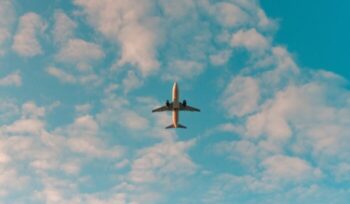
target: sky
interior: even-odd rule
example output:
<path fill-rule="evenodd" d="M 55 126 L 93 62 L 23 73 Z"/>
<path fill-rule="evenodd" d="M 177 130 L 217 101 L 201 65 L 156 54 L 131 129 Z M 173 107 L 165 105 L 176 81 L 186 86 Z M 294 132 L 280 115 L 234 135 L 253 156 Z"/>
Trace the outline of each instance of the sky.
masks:
<path fill-rule="evenodd" d="M 350 101 L 348 61 L 349 45 L 347 22 L 349 3 L 344 1 L 334 2 L 325 1 L 189 0 L 70 0 L 36 1 L 0 0 L 0 203 L 31 204 L 149 204 L 245 203 L 249 204 L 298 203 L 347 203 L 350 199 L 350 150 L 348 146 L 350 127 Z M 178 81 L 181 100 L 186 100 L 188 104 L 201 109 L 200 113 L 181 112 L 180 121 L 187 129 L 165 130 L 171 122 L 171 113 L 151 113 L 152 109 L 164 105 L 167 99 L 171 99 L 171 89 L 174 81 Z"/>

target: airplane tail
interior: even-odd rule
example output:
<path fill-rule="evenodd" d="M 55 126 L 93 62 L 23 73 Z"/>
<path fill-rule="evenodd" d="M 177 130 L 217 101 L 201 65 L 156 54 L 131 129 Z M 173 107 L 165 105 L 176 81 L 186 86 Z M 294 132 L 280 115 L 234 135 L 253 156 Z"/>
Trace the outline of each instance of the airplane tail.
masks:
<path fill-rule="evenodd" d="M 167 125 L 166 129 L 177 128 L 183 128 L 184 129 L 188 127 L 185 126 L 180 124 L 179 123 L 177 127 L 174 126 L 174 124 L 172 124 L 168 126 Z"/>

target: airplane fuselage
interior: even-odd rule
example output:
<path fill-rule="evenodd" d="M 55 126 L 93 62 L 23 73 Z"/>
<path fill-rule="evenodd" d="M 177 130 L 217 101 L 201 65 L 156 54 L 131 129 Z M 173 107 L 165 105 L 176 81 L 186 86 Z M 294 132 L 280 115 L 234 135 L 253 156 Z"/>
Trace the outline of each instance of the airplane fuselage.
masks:
<path fill-rule="evenodd" d="M 179 91 L 178 84 L 175 82 L 173 86 L 172 94 L 173 106 L 172 116 L 173 122 L 174 127 L 176 128 L 178 127 L 179 115 Z"/>

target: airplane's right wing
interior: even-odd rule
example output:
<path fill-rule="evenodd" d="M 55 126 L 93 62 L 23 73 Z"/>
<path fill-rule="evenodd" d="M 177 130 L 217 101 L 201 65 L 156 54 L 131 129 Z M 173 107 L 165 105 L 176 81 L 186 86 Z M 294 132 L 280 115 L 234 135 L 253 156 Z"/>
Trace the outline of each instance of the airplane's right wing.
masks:
<path fill-rule="evenodd" d="M 178 110 L 185 111 L 200 112 L 200 109 L 198 109 L 194 107 L 188 106 L 187 104 L 185 105 L 182 103 L 180 103 L 180 109 Z"/>
<path fill-rule="evenodd" d="M 159 112 L 168 111 L 172 111 L 172 103 L 170 103 L 167 107 L 167 105 L 157 108 L 151 111 L 154 112 Z"/>

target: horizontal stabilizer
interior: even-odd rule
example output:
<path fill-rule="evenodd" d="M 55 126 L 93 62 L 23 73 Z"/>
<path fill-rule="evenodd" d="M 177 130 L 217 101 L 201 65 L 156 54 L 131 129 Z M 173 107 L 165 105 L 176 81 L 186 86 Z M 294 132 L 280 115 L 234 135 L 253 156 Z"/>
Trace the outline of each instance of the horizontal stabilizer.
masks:
<path fill-rule="evenodd" d="M 166 129 L 177 128 L 184 128 L 185 130 L 186 126 L 180 124 L 179 123 L 177 127 L 174 126 L 174 124 L 172 124 L 168 126 L 167 125 Z"/>

